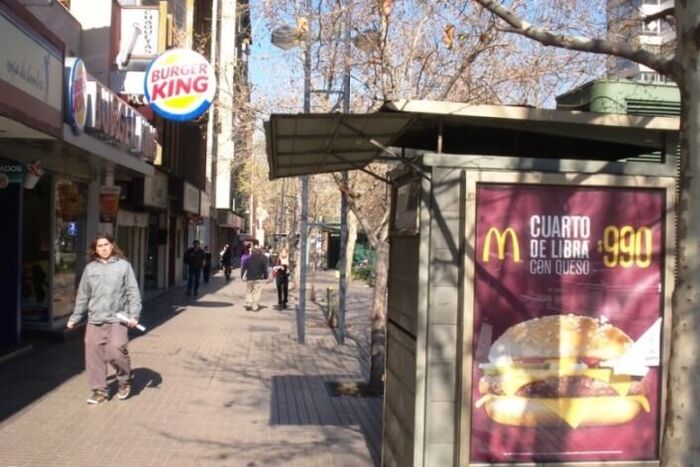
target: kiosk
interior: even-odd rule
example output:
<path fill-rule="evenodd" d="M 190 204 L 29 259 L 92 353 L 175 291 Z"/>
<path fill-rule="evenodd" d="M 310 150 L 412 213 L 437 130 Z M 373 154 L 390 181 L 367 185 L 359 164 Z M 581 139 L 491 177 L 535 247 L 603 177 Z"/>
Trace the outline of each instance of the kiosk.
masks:
<path fill-rule="evenodd" d="M 367 170 L 369 161 L 384 160 L 400 162 L 390 175 L 392 206 L 382 464 L 387 466 L 554 465 L 658 465 L 664 410 L 674 262 L 678 119 L 424 101 L 392 101 L 374 114 L 273 115 L 266 125 L 271 178 L 353 169 Z"/>

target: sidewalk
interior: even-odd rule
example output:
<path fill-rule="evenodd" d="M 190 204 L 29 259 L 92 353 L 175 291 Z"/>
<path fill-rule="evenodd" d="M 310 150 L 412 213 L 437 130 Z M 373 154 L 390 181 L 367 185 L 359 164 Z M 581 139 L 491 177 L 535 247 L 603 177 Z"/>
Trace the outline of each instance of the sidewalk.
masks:
<path fill-rule="evenodd" d="M 141 321 L 149 328 L 144 335 L 133 335 L 130 347 L 134 377 L 133 396 L 125 401 L 113 400 L 95 407 L 84 403 L 89 393 L 85 376 L 82 338 L 62 343 L 38 342 L 30 353 L 0 366 L 0 465 L 5 466 L 277 466 L 370 466 L 380 464 L 382 402 L 380 398 L 332 397 L 324 383 L 364 381 L 367 374 L 366 349 L 359 348 L 358 341 L 365 345 L 369 338 L 371 289 L 354 281 L 349 287 L 347 312 L 348 336 L 345 346 L 338 346 L 317 305 L 307 300 L 306 345 L 297 344 L 295 291 L 290 291 L 290 310 L 277 311 L 274 283 L 266 284 L 261 301 L 265 308 L 256 313 L 243 309 L 244 283 L 237 277 L 227 284 L 219 273 L 200 292 L 200 297 L 186 297 L 182 288 L 173 290 L 148 304 Z M 332 272 L 321 272 L 316 289 L 318 300 L 325 300 L 325 286 L 333 280 Z"/>

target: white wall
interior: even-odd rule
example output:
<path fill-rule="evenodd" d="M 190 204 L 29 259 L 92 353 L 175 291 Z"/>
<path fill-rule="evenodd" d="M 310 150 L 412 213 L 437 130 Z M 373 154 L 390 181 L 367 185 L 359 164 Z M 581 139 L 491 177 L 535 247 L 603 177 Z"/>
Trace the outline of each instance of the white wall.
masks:
<path fill-rule="evenodd" d="M 111 25 L 112 0 L 71 0 L 71 12 L 82 25 L 83 31 L 81 39 L 81 46 L 80 55 L 86 65 L 88 72 L 101 82 L 108 83 L 109 79 L 111 35 L 110 31 Z"/>

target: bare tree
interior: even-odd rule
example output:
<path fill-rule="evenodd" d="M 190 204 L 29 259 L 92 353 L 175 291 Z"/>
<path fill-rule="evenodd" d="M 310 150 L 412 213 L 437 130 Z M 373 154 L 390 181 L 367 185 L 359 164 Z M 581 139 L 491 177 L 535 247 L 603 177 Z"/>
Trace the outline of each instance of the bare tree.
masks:
<path fill-rule="evenodd" d="M 314 0 L 313 13 L 303 11 L 299 2 L 288 0 L 266 0 L 261 6 L 260 14 L 272 29 L 284 24 L 297 24 L 301 16 L 311 25 L 308 37 L 312 51 L 312 88 L 326 92 L 314 95 L 312 111 L 338 111 L 341 97 L 337 92 L 345 65 L 349 62 L 352 77 L 351 110 L 362 112 L 377 109 L 386 99 L 403 98 L 436 99 L 475 103 L 525 103 L 538 105 L 551 100 L 565 85 L 569 87 L 584 83 L 602 69 L 603 61 L 597 58 L 585 57 L 563 50 L 543 49 L 521 38 L 502 33 L 492 15 L 480 8 L 445 0 L 391 0 L 353 1 L 350 9 L 346 0 Z M 377 181 L 363 174 L 354 174 L 347 186 L 337 177 L 338 188 L 349 195 L 349 206 L 377 255 L 372 316 L 372 329 L 370 387 L 381 393 L 385 360 L 386 300 L 389 249 L 387 240 L 389 212 L 386 186 L 376 187 L 373 196 L 367 196 L 366 185 Z M 281 58 L 289 64 L 291 69 L 301 70 L 301 51 L 293 48 Z M 346 15 L 350 15 L 352 48 L 345 48 L 343 29 L 347 21 Z M 585 18 L 590 5 L 570 9 L 570 18 Z M 298 91 L 296 108 L 276 107 L 277 112 L 299 111 L 301 95 Z M 293 75 L 292 89 L 301 89 L 301 73 Z M 374 163 L 372 170 L 386 172 L 386 167 Z M 279 101 L 285 101 L 281 96 L 273 96 Z"/>

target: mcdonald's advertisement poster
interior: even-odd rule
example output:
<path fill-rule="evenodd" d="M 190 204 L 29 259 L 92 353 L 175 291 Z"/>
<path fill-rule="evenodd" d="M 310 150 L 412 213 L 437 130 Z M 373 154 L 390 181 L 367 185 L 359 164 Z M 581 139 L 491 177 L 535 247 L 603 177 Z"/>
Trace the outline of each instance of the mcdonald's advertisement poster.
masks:
<path fill-rule="evenodd" d="M 523 184 L 477 184 L 476 209 L 472 387 L 471 392 L 471 463 L 537 463 L 646 461 L 659 459 L 660 349 L 664 296 L 665 190 L 649 188 L 535 185 Z"/>

